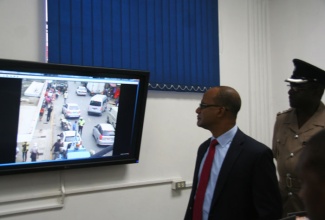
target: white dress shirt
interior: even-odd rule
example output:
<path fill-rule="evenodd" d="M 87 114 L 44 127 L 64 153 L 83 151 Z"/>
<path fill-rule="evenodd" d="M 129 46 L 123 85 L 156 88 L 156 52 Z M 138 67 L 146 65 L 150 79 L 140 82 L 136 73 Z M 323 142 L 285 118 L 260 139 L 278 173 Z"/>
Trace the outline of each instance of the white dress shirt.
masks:
<path fill-rule="evenodd" d="M 225 157 L 232 141 L 238 129 L 237 125 L 234 126 L 234 127 L 225 133 L 218 137 L 217 138 L 213 137 L 211 138 L 211 142 L 213 139 L 217 139 L 218 143 L 218 145 L 216 145 L 216 149 L 212 166 L 211 171 L 210 178 L 207 187 L 204 200 L 203 209 L 203 220 L 207 220 L 209 215 L 210 208 L 213 197 L 215 187 L 218 179 L 219 173 L 223 163 Z M 209 148 L 208 149 L 204 156 L 200 166 L 199 175 L 199 180 L 200 178 L 201 173 Z"/>

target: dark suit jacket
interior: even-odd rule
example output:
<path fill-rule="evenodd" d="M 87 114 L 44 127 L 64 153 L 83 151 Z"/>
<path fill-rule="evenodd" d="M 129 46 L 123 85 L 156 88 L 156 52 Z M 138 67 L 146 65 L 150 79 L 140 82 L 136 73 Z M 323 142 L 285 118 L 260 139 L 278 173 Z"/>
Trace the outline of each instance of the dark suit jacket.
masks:
<path fill-rule="evenodd" d="M 229 148 L 221 168 L 215 189 L 209 216 L 209 220 L 234 220 L 238 219 L 243 220 L 275 220 L 281 218 L 282 210 L 281 198 L 278 185 L 275 166 L 273 160 L 273 155 L 270 148 L 248 136 L 238 129 L 238 130 Z M 199 147 L 195 168 L 192 191 L 184 220 L 192 220 L 192 210 L 198 182 L 198 174 L 200 165 L 203 157 L 209 146 L 210 138 Z"/>

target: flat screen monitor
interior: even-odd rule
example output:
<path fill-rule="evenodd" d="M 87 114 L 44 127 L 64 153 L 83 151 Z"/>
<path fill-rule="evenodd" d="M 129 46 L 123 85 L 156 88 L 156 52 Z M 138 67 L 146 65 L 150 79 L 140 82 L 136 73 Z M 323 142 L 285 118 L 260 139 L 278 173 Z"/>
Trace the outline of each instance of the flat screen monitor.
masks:
<path fill-rule="evenodd" d="M 139 159 L 149 77 L 149 72 L 145 71 L 59 64 L 0 59 L 0 94 L 2 105 L 0 109 L 1 132 L 0 145 L 1 150 L 0 157 L 0 174 L 9 174 L 50 170 L 57 170 L 118 164 L 138 163 Z"/>

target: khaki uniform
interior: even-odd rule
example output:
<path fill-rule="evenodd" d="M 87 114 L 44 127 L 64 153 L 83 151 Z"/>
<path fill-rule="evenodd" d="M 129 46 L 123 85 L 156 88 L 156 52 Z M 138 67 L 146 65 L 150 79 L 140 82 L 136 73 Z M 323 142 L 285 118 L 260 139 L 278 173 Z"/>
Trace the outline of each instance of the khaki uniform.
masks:
<path fill-rule="evenodd" d="M 279 177 L 279 183 L 284 206 L 283 215 L 286 216 L 290 212 L 304 211 L 305 210 L 302 202 L 298 196 L 298 193 L 300 189 L 300 184 L 297 179 L 296 168 L 297 163 L 302 150 L 308 140 L 314 135 L 325 127 L 325 107 L 322 102 L 315 114 L 299 129 L 295 109 L 290 109 L 281 113 L 278 113 L 274 127 L 273 144 L 272 148 L 274 156 L 277 161 L 277 166 Z"/>

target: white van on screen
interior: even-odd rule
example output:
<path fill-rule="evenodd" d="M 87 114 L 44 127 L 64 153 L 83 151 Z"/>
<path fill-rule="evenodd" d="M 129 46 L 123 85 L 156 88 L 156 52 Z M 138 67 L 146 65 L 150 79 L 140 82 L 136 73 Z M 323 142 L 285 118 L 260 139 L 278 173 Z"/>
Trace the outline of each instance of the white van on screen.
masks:
<path fill-rule="evenodd" d="M 102 115 L 102 113 L 106 111 L 107 107 L 107 105 L 108 99 L 106 95 L 94 95 L 90 100 L 90 102 L 88 106 L 88 115 L 93 114 Z"/>
<path fill-rule="evenodd" d="M 111 106 L 108 111 L 107 122 L 108 123 L 109 123 L 115 128 L 116 128 L 116 124 L 118 111 L 118 107 L 114 106 Z"/>

